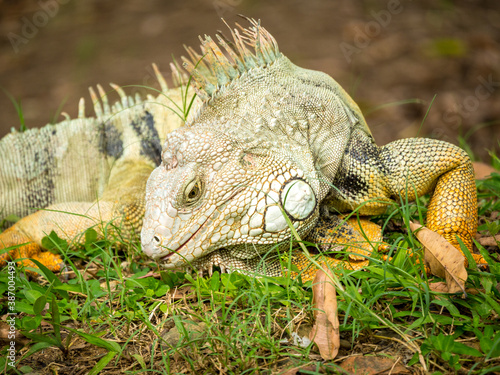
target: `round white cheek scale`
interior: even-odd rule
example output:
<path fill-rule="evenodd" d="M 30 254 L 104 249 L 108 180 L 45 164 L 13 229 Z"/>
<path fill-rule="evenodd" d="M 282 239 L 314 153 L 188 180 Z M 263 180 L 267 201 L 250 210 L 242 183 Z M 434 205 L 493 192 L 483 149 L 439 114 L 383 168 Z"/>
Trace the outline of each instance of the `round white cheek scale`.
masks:
<path fill-rule="evenodd" d="M 304 220 L 313 212 L 316 206 L 316 199 L 313 191 L 309 184 L 302 180 L 295 179 L 287 182 L 282 190 L 280 197 L 280 201 L 287 214 L 294 220 Z M 288 226 L 284 217 L 281 209 L 278 205 L 267 207 L 265 219 L 265 230 L 269 232 L 277 232 L 287 228 Z"/>
<path fill-rule="evenodd" d="M 302 220 L 308 217 L 312 213 L 316 206 L 316 199 L 313 191 L 309 184 L 302 180 L 290 180 L 284 187 L 280 195 L 281 202 L 286 212 L 295 220 Z"/>

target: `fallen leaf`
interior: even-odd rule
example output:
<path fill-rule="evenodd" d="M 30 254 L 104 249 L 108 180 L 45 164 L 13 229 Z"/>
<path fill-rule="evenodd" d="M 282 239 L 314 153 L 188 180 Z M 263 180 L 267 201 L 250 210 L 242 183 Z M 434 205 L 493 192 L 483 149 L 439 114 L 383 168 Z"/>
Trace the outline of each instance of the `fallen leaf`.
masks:
<path fill-rule="evenodd" d="M 7 323 L 3 321 L 0 321 L 0 345 L 10 345 L 11 342 L 15 342 L 17 344 L 26 345 L 30 340 L 20 333 L 20 331 L 16 329 L 11 331 L 11 326 Z"/>
<path fill-rule="evenodd" d="M 326 360 L 330 360 L 336 357 L 340 345 L 339 324 L 337 308 L 336 290 L 330 279 L 333 275 L 325 266 L 326 272 L 322 269 L 318 270 L 314 279 L 312 288 L 313 292 L 313 304 L 315 321 L 309 337 L 318 347 L 321 357 Z"/>
<path fill-rule="evenodd" d="M 448 293 L 448 285 L 444 282 L 432 282 L 434 283 L 429 283 L 429 286 L 432 291 L 440 293 Z"/>
<path fill-rule="evenodd" d="M 456 293 L 461 291 L 465 295 L 465 282 L 468 276 L 464 263 L 465 259 L 462 253 L 452 245 L 442 236 L 424 227 L 417 223 L 411 222 L 410 229 L 415 232 L 415 235 L 425 248 L 424 257 L 425 263 L 430 269 L 432 274 L 445 279 L 448 293 Z"/>
<path fill-rule="evenodd" d="M 475 174 L 475 178 L 478 179 L 485 179 L 492 173 L 497 171 L 491 166 L 487 164 L 480 162 L 472 162 Z"/>
<path fill-rule="evenodd" d="M 112 281 L 102 282 L 100 285 L 101 289 L 106 290 L 108 290 L 108 286 L 109 288 L 109 292 L 113 292 L 117 290 L 117 288 L 123 283 L 120 281 L 114 280 L 110 280 Z"/>
<path fill-rule="evenodd" d="M 6 323 L 4 322 L 0 322 L 0 340 L 7 341 L 10 339 L 8 337 L 10 332 L 9 330 L 10 326 Z M 14 334 L 18 331 L 13 331 L 12 334 Z"/>
<path fill-rule="evenodd" d="M 410 371 L 406 369 L 404 365 L 400 364 L 398 359 L 395 361 L 389 358 L 372 356 L 354 356 L 348 358 L 341 363 L 340 367 L 349 373 L 353 374 L 368 375 L 373 375 L 390 374 L 394 375 L 401 374 L 410 374 Z"/>
<path fill-rule="evenodd" d="M 497 236 L 492 236 L 482 237 L 478 239 L 478 241 L 482 246 L 486 246 L 499 247 L 500 239 L 500 234 L 495 235 Z"/>

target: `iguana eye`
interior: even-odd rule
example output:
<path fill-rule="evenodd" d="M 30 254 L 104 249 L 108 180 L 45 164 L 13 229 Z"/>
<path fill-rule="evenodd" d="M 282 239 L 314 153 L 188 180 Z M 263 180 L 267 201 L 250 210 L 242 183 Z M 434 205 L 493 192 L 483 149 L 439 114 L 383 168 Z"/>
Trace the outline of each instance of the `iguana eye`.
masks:
<path fill-rule="evenodd" d="M 201 197 L 203 189 L 202 188 L 202 184 L 201 180 L 197 179 L 195 179 L 188 183 L 184 192 L 184 204 L 187 206 L 191 206 L 197 203 L 198 201 Z"/>

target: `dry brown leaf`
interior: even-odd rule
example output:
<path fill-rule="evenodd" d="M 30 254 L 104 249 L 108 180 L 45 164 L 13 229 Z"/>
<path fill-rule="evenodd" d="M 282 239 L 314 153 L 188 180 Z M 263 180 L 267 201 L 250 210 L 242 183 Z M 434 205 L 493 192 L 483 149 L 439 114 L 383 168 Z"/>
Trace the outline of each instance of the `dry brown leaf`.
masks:
<path fill-rule="evenodd" d="M 498 243 L 500 242 L 500 234 L 495 235 L 497 236 L 492 236 L 482 237 L 478 239 L 478 242 L 483 246 L 492 246 L 499 247 Z"/>
<path fill-rule="evenodd" d="M 7 323 L 3 322 L 0 322 L 0 340 L 5 341 L 9 341 L 9 333 L 11 333 L 9 329 L 10 327 Z M 16 333 L 14 332 L 13 332 L 14 334 Z"/>
<path fill-rule="evenodd" d="M 318 347 L 322 358 L 326 360 L 330 360 L 335 358 L 338 352 L 340 344 L 339 325 L 337 307 L 336 290 L 331 281 L 332 273 L 325 266 L 326 272 L 320 268 L 317 272 L 313 282 L 313 304 L 315 321 L 309 337 Z"/>
<path fill-rule="evenodd" d="M 440 235 L 424 227 L 417 223 L 411 222 L 410 229 L 414 232 L 418 230 L 415 234 L 418 239 L 425 247 L 424 258 L 426 265 L 430 268 L 431 273 L 446 280 L 447 290 L 446 292 L 451 293 L 463 292 L 465 296 L 465 282 L 468 276 L 464 263 L 465 259 L 462 253 L 458 250 Z"/>
<path fill-rule="evenodd" d="M 384 357 L 366 356 L 354 356 L 348 358 L 341 363 L 340 367 L 349 373 L 353 374 L 372 375 L 390 374 L 395 375 L 400 374 L 410 374 L 410 371 L 405 368 L 405 366 L 389 358 Z"/>
<path fill-rule="evenodd" d="M 13 331 L 11 330 L 11 326 L 7 323 L 1 320 L 0 325 L 0 346 L 5 344 L 9 345 L 12 341 L 17 344 L 26 345 L 30 340 L 20 333 L 17 329 Z"/>
<path fill-rule="evenodd" d="M 485 179 L 492 173 L 497 171 L 491 166 L 487 164 L 480 162 L 472 162 L 475 174 L 475 178 L 478 179 Z"/>
<path fill-rule="evenodd" d="M 429 283 L 429 287 L 432 291 L 440 293 L 448 293 L 448 285 L 444 282 L 436 282 L 432 283 Z"/>
<path fill-rule="evenodd" d="M 109 292 L 113 292 L 117 290 L 117 288 L 123 283 L 120 281 L 116 280 L 113 280 L 109 281 L 100 283 L 101 290 L 102 289 L 107 291 L 109 286 Z"/>

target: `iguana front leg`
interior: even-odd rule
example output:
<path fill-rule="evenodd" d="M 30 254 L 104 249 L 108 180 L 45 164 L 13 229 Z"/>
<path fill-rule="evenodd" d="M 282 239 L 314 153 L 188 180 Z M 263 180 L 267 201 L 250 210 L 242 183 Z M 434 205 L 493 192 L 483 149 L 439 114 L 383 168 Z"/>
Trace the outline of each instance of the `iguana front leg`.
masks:
<path fill-rule="evenodd" d="M 382 232 L 380 226 L 366 219 L 353 216 L 347 218 L 341 216 L 324 213 L 320 217 L 316 225 L 313 229 L 307 236 L 307 240 L 316 244 L 322 252 L 329 252 L 346 249 L 350 260 L 354 262 L 366 261 L 368 256 L 382 244 Z"/>
<path fill-rule="evenodd" d="M 324 212 L 320 217 L 316 225 L 311 232 L 307 235 L 306 240 L 316 244 L 321 252 L 316 260 L 319 264 L 326 263 L 329 267 L 356 270 L 366 267 L 369 263 L 369 257 L 374 250 L 377 250 L 384 246 L 382 238 L 382 231 L 380 226 L 364 218 L 359 218 L 355 216 L 347 218 L 341 216 L 329 214 Z M 313 279 L 317 269 L 311 262 L 309 258 L 299 249 L 293 255 L 292 262 L 297 268 L 301 276 L 303 281 L 308 281 Z M 346 260 L 338 259 L 335 258 L 333 252 L 346 250 L 348 256 Z M 290 275 L 295 278 L 295 272 Z"/>
<path fill-rule="evenodd" d="M 465 151 L 451 144 L 438 140 L 418 138 L 413 138 L 395 141 L 381 148 L 381 158 L 389 172 L 386 177 L 387 185 L 392 196 L 396 201 L 407 195 L 410 201 L 421 195 L 432 193 L 427 214 L 427 227 L 440 234 L 461 251 L 457 237 L 463 242 L 472 253 L 473 238 L 477 229 L 477 196 L 473 169 L 471 161 Z M 480 255 L 472 254 L 477 264 L 486 263 Z"/>
<path fill-rule="evenodd" d="M 54 231 L 59 237 L 68 241 L 75 245 L 84 242 L 84 234 L 87 229 L 93 228 L 100 234 L 111 231 L 117 228 L 125 239 L 138 238 L 144 213 L 144 192 L 147 179 L 152 170 L 151 166 L 145 163 L 135 162 L 123 162 L 114 170 L 107 189 L 101 198 L 95 202 L 67 202 L 53 205 L 43 210 L 23 218 L 10 228 L 0 234 L 0 250 L 10 247 L 16 247 L 0 257 L 0 267 L 7 261 L 21 258 L 32 258 L 36 259 L 53 271 L 60 271 L 63 263 L 60 257 L 44 250 L 42 246 L 42 238 Z M 28 259 L 19 262 L 26 266 L 37 267 Z"/>

